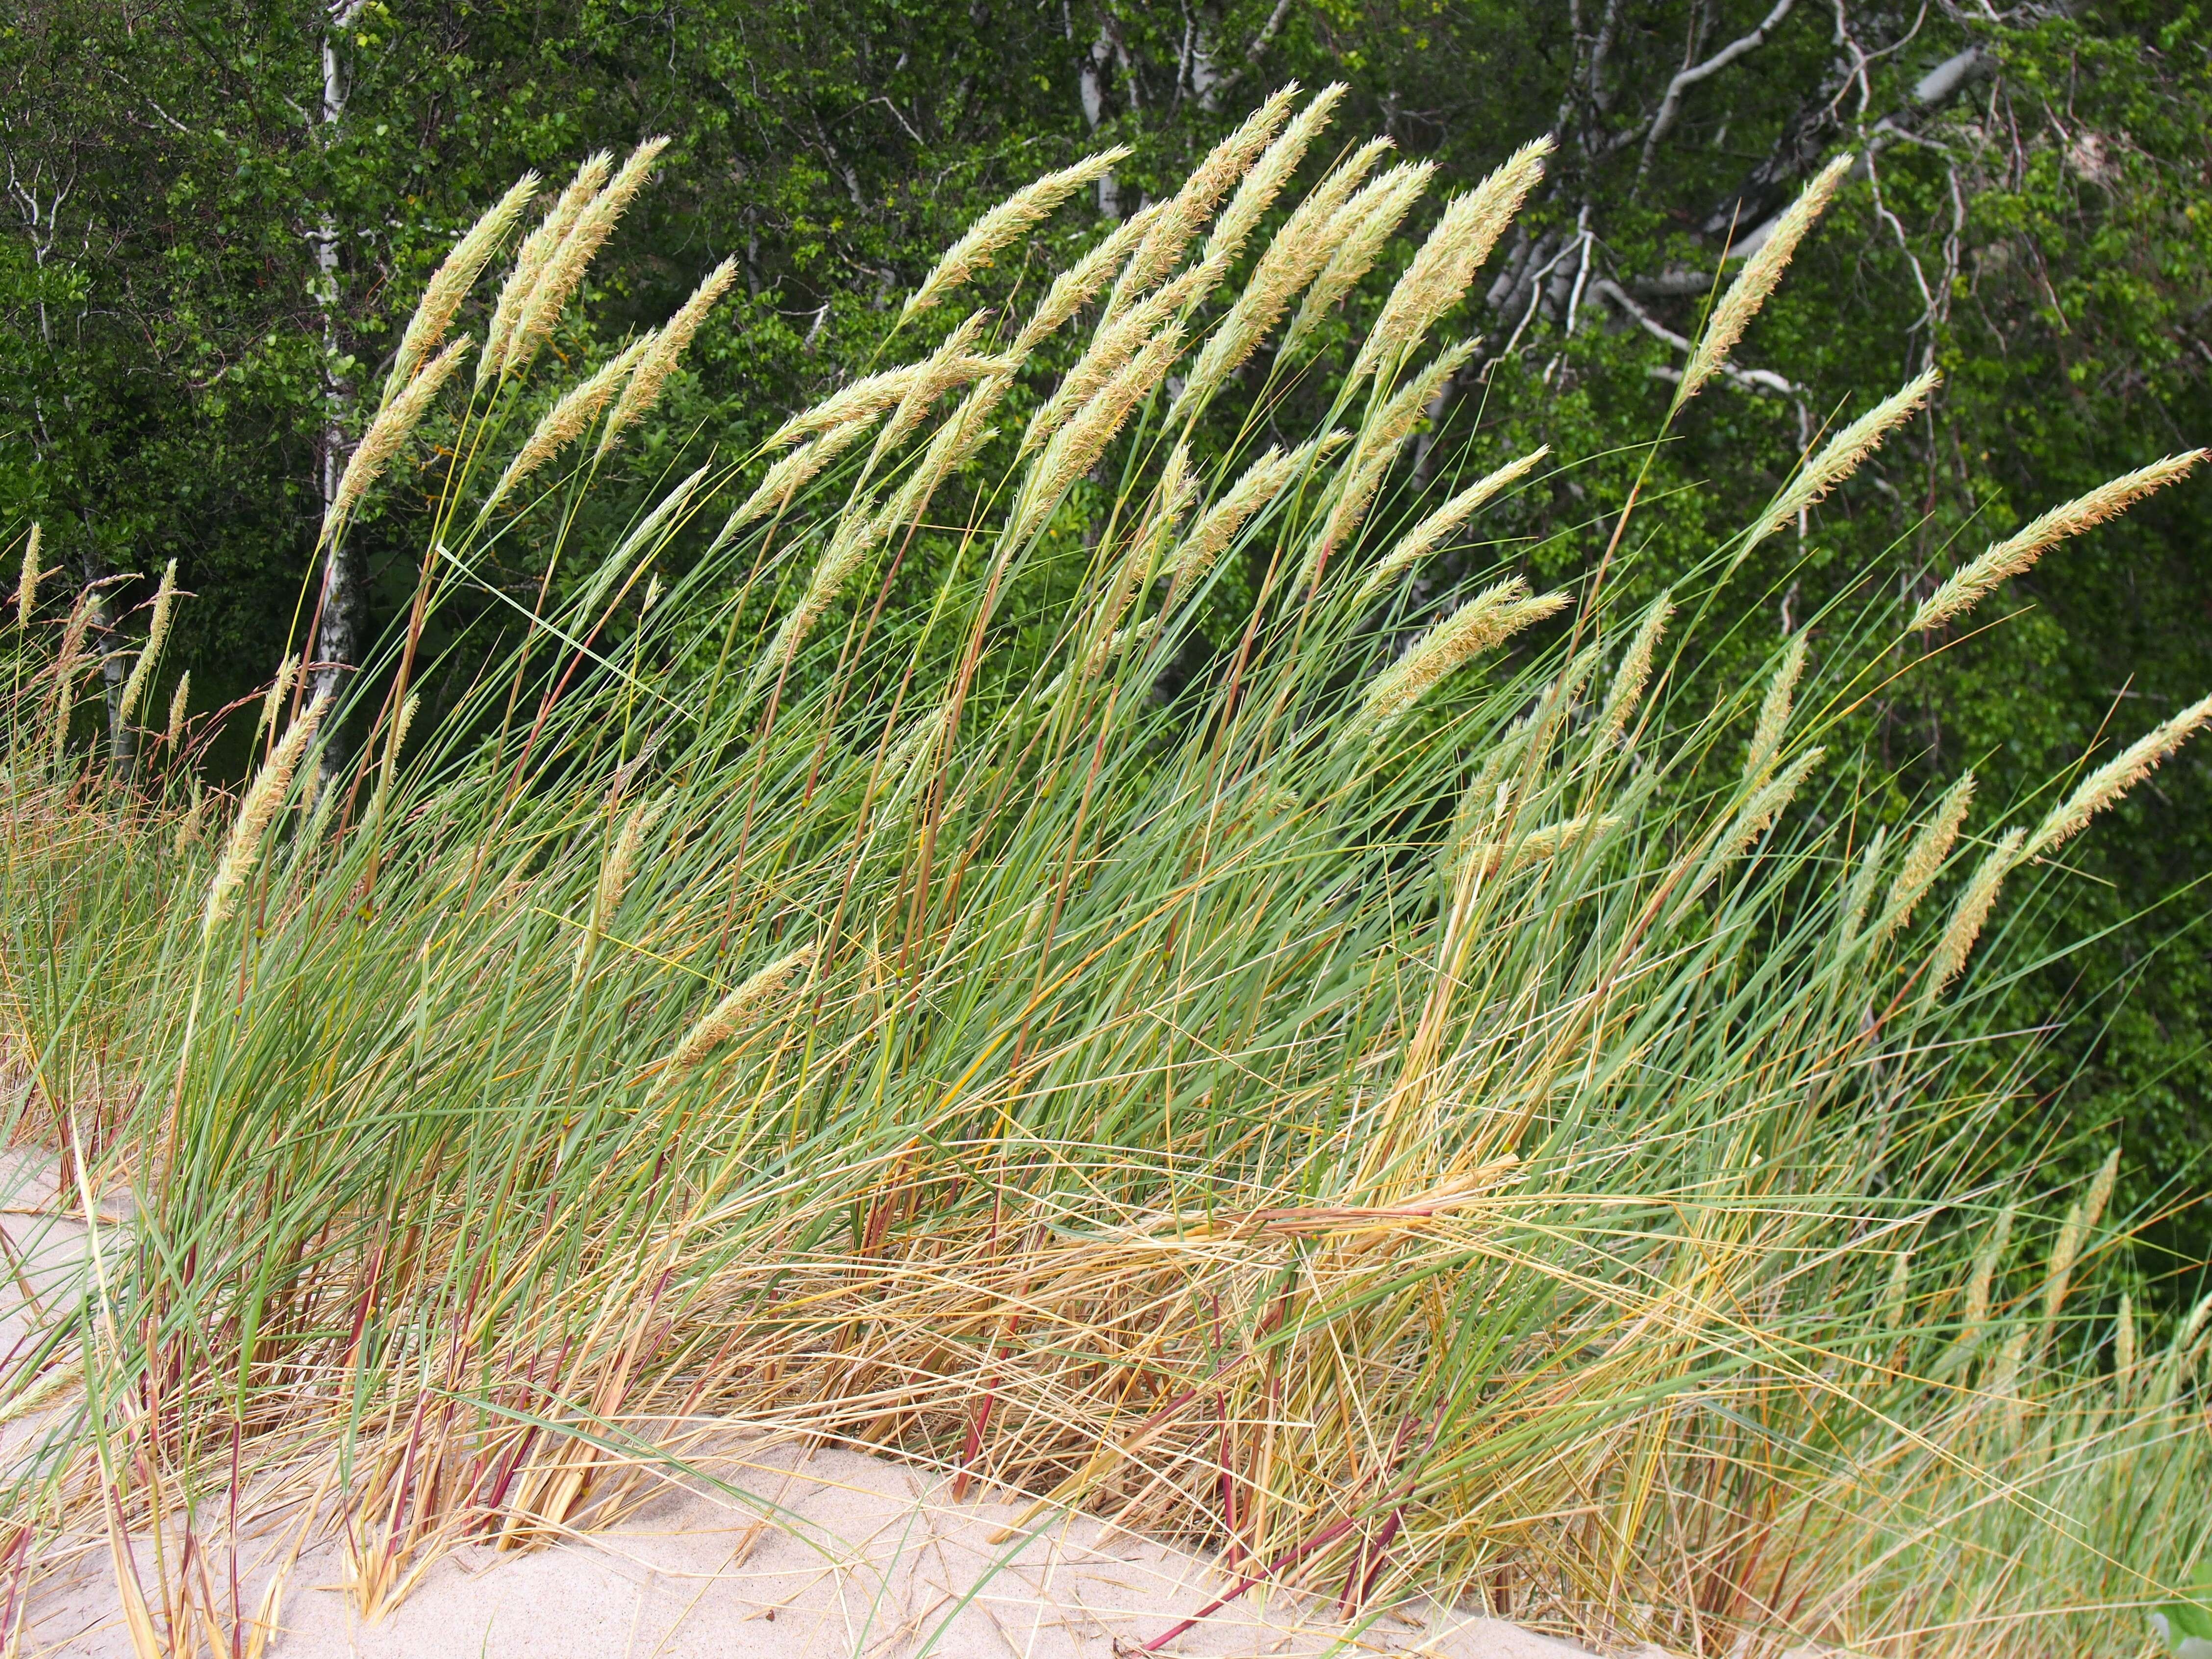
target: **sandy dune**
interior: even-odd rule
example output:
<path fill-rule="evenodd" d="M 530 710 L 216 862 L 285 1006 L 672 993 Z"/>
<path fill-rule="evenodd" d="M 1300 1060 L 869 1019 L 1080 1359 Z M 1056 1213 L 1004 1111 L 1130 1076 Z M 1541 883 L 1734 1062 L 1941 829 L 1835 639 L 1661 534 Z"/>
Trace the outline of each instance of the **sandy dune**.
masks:
<path fill-rule="evenodd" d="M 1057 1517 L 1028 1536 L 994 1545 L 990 1536 L 1020 1512 L 1002 1493 L 952 1501 L 947 1480 L 930 1471 L 842 1450 L 756 1440 L 706 1463 L 712 1491 L 667 1485 L 621 1524 L 548 1547 L 508 1553 L 471 1545 L 433 1564 L 397 1606 L 364 1624 L 337 1539 L 313 1536 L 285 1573 L 271 1659 L 1103 1659 L 1160 1642 L 1159 1653 L 1280 1659 L 1326 1653 L 1419 1653 L 1441 1659 L 1540 1659 L 1584 1650 L 1473 1612 L 1419 1602 L 1345 1623 L 1329 1600 L 1253 1589 L 1206 1612 L 1241 1580 L 1217 1560 L 1081 1517 Z M 15 1259 L 0 1308 L 0 1354 L 14 1350 L 34 1326 L 26 1291 L 49 1311 L 81 1293 L 88 1230 L 58 1204 L 47 1168 L 18 1160 L 0 1173 L 0 1224 Z M 70 1572 L 49 1580 L 33 1600 L 24 1652 L 104 1658 L 133 1652 L 105 1540 L 85 1537 Z M 273 1533 L 240 1570 L 238 1604 L 250 1614 L 293 1546 Z M 18 1457 L 47 1417 L 42 1410 L 0 1425 L 0 1463 Z M 140 1540 L 137 1555 L 151 1597 L 150 1552 Z"/>

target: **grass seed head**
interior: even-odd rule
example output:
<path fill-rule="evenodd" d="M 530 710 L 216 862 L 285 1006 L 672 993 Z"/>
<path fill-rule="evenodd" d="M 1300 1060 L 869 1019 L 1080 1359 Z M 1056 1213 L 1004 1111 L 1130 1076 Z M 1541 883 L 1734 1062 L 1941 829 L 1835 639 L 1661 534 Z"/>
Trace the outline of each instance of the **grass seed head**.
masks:
<path fill-rule="evenodd" d="M 1127 146 L 1115 146 L 1038 179 L 988 211 L 948 249 L 902 307 L 902 317 L 929 308 L 989 265 L 995 255 L 1052 214 L 1066 198 L 1096 181 L 1131 153 Z"/>
<path fill-rule="evenodd" d="M 385 384 L 381 402 L 387 405 L 410 381 L 445 338 L 453 319 L 488 262 L 503 241 L 536 192 L 540 180 L 535 172 L 527 172 L 456 242 L 429 281 L 407 326 Z"/>
<path fill-rule="evenodd" d="M 809 944 L 786 955 L 756 972 L 714 1004 L 687 1033 L 678 1046 L 669 1064 L 679 1075 L 696 1069 L 783 997 L 790 980 L 812 966 L 817 947 Z"/>
<path fill-rule="evenodd" d="M 316 697 L 292 724 L 247 788 L 211 881 L 203 914 L 202 936 L 209 936 L 229 914 L 238 892 L 250 876 L 260 857 L 264 835 L 283 800 L 300 763 L 323 717 L 329 701 L 328 693 Z"/>
<path fill-rule="evenodd" d="M 1835 435 L 1793 478 L 1753 528 L 1736 558 L 1740 560 L 1753 546 L 1795 521 L 1801 513 L 1820 502 L 1881 445 L 1888 434 L 1913 416 L 1922 407 L 1940 381 L 1939 373 L 1931 368 Z"/>
<path fill-rule="evenodd" d="M 2008 875 L 2020 860 L 2026 833 L 2016 828 L 2007 832 L 1978 864 L 1960 897 L 1929 960 L 1925 995 L 1931 999 L 1939 995 L 1959 976 L 1978 938 Z"/>
<path fill-rule="evenodd" d="M 1493 648 L 1522 630 L 1558 613 L 1571 602 L 1564 593 L 1531 596 L 1524 581 L 1516 576 L 1485 590 L 1430 630 L 1370 685 L 1340 741 L 1379 734 L 1400 719 L 1442 680 L 1475 655 Z"/>
<path fill-rule="evenodd" d="M 119 700 L 118 719 L 127 725 L 143 697 L 168 631 L 176 589 L 176 559 L 169 559 L 160 582 L 150 615 L 146 639 L 125 681 Z"/>
<path fill-rule="evenodd" d="M 1601 751 L 1619 743 L 1647 685 L 1656 649 L 1673 612 L 1671 592 L 1662 591 L 1646 609 L 1615 673 L 1597 722 L 1593 747 Z"/>
<path fill-rule="evenodd" d="M 1915 910 L 1947 861 L 1971 807 L 1976 784 L 1975 775 L 1969 770 L 1948 790 L 1913 839 L 1893 882 L 1874 938 L 1876 944 L 1909 924 Z"/>
<path fill-rule="evenodd" d="M 2027 571 L 2051 546 L 2115 517 L 2136 502 L 2188 474 L 2209 452 L 2200 448 L 2169 456 L 2112 480 L 2081 497 L 2050 509 L 2009 538 L 1991 545 L 1984 553 L 1955 573 L 1919 607 L 1908 626 L 1908 632 L 1932 629 L 1963 614 L 2002 582 Z"/>
<path fill-rule="evenodd" d="M 19 626 L 27 631 L 35 608 L 37 589 L 42 575 L 40 564 L 42 534 L 41 526 L 34 521 L 27 535 L 22 556 L 16 601 Z"/>
<path fill-rule="evenodd" d="M 1807 647 L 1802 632 L 1794 636 L 1785 649 L 1763 698 L 1746 757 L 1743 776 L 1747 786 L 1756 787 L 1771 773 L 1790 713 L 1795 690 L 1805 664 Z"/>
<path fill-rule="evenodd" d="M 1284 339 L 1280 356 L 1290 358 L 1312 337 L 1327 314 L 1370 270 L 1413 204 L 1425 192 L 1436 170 L 1433 162 L 1401 162 L 1353 195 L 1332 216 L 1325 238 L 1328 252 Z"/>
<path fill-rule="evenodd" d="M 189 669 L 180 674 L 169 702 L 164 741 L 172 752 L 177 747 L 182 737 L 187 716 L 191 676 Z"/>
<path fill-rule="evenodd" d="M 623 430 L 653 406 L 666 380 L 709 313 L 733 283 L 736 272 L 734 261 L 726 259 L 708 273 L 672 318 L 650 336 L 605 426 L 597 453 L 603 456 L 618 442 Z"/>
<path fill-rule="evenodd" d="M 1363 578 L 1356 597 L 1364 601 L 1392 583 L 1401 573 L 1428 560 L 1482 505 L 1521 480 L 1549 454 L 1549 445 L 1544 445 L 1528 454 L 1505 464 L 1454 496 L 1417 523 Z"/>
<path fill-rule="evenodd" d="M 2212 695 L 2208 695 L 2160 725 L 2087 778 L 2066 800 L 2051 808 L 2027 845 L 2026 857 L 2046 857 L 2081 831 L 2094 817 L 2114 805 L 2178 748 L 2212 716 Z"/>
<path fill-rule="evenodd" d="M 1847 152 L 1831 161 L 1775 223 L 1773 229 L 1747 258 L 1744 267 L 1719 300 L 1677 386 L 1673 408 L 1685 405 L 1727 363 L 1748 325 L 1773 291 L 1804 235 L 1820 216 L 1852 164 L 1854 157 Z"/>
<path fill-rule="evenodd" d="M 662 136 L 647 140 L 635 149 L 611 180 L 585 204 L 546 260 L 514 323 L 501 371 L 511 375 L 527 368 L 581 284 L 586 271 L 621 217 L 650 177 L 652 167 L 670 140 Z"/>
<path fill-rule="evenodd" d="M 1270 206 L 1293 176 L 1312 142 L 1328 123 L 1348 88 L 1336 82 L 1323 88 L 1272 141 L 1241 182 L 1214 226 L 1201 253 L 1202 259 L 1233 259 Z"/>
<path fill-rule="evenodd" d="M 1103 289 L 1133 248 L 1149 231 L 1168 204 L 1153 203 L 1121 224 L 1058 277 L 1017 338 L 1008 355 L 1015 359 L 1025 358 L 1036 345 L 1056 332 Z"/>
<path fill-rule="evenodd" d="M 762 447 L 771 451 L 811 436 L 857 423 L 868 425 L 899 403 L 922 366 L 908 364 L 870 375 L 851 383 L 783 423 Z"/>
<path fill-rule="evenodd" d="M 495 302 L 477 375 L 479 388 L 506 369 L 515 326 L 552 258 L 588 202 L 603 188 L 612 168 L 612 153 L 602 150 L 587 158 L 542 221 L 523 241 L 514 266 Z"/>
<path fill-rule="evenodd" d="M 652 348 L 657 336 L 651 334 L 641 338 L 556 401 L 506 467 L 488 497 L 483 513 L 489 515 L 519 485 L 586 432 L 608 405 L 643 356 Z"/>
<path fill-rule="evenodd" d="M 325 516 L 318 542 L 319 548 L 337 540 L 361 500 L 423 418 L 438 393 L 473 344 L 466 336 L 453 340 L 377 413 L 351 455 Z"/>

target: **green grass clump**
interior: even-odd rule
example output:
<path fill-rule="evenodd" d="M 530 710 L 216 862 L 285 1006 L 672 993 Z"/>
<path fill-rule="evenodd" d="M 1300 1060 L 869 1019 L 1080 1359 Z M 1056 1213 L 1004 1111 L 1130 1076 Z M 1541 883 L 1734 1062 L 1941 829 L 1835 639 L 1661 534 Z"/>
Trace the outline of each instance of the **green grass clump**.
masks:
<path fill-rule="evenodd" d="M 1387 488 L 1455 349 L 1427 345 L 1539 173 L 1536 147 L 1449 208 L 1343 362 L 1252 356 L 1360 234 L 1372 200 L 1334 178 L 1264 247 L 1255 233 L 1316 128 L 1280 99 L 1030 314 L 974 314 L 793 422 L 769 454 L 706 460 L 605 538 L 600 460 L 644 410 L 714 296 L 553 399 L 526 372 L 643 168 L 596 164 L 523 245 L 472 390 L 446 336 L 519 197 L 426 303 L 330 538 L 422 423 L 436 423 L 442 491 L 405 619 L 361 674 L 280 681 L 228 829 L 191 782 L 209 722 L 151 735 L 129 790 L 78 761 L 67 727 L 84 627 L 19 634 L 5 771 L 7 1001 L 19 1129 L 82 1156 L 85 1194 L 131 1186 L 136 1223 L 105 1235 L 101 1283 L 10 1359 L 0 1391 L 62 1405 L 7 1497 L 18 1589 L 86 1526 L 215 1525 L 240 1481 L 319 1492 L 371 1612 L 457 1541 L 523 1545 L 605 1518 L 717 1423 L 804 1431 L 1212 1543 L 1246 1572 L 1362 1606 L 1426 1587 L 1592 1635 L 1730 1654 L 1814 1638 L 1893 1655 L 2081 1652 L 2136 1638 L 2205 1540 L 2204 1310 L 2168 1330 L 2137 1320 L 2107 1172 L 2083 1194 L 2037 1192 L 1988 1144 L 2021 1084 L 1984 1024 L 2042 839 L 1975 818 L 1962 785 L 1896 836 L 1871 827 L 1889 781 L 1848 742 L 1855 713 L 1896 668 L 1894 601 L 1813 617 L 1749 686 L 1716 693 L 1706 664 L 1753 625 L 1726 586 L 1745 550 L 1856 467 L 1887 429 L 1852 426 L 1668 598 L 1636 593 L 1634 497 L 1595 524 L 1595 572 L 1577 595 L 1538 595 L 1510 567 L 1431 593 L 1435 554 L 1467 534 Z M 1075 170 L 985 223 L 923 290 L 941 302 L 1082 181 Z M 2084 785 L 2073 828 L 2188 735 L 2180 721 Z M 1820 206 L 1813 199 L 1721 312 L 1739 332 Z M 198 1593 L 172 1559 L 138 1624 L 158 1649 Z M 1273 427 L 1316 384 L 1328 404 L 1310 433 Z M 1184 381 L 1215 317 L 1240 336 Z"/>

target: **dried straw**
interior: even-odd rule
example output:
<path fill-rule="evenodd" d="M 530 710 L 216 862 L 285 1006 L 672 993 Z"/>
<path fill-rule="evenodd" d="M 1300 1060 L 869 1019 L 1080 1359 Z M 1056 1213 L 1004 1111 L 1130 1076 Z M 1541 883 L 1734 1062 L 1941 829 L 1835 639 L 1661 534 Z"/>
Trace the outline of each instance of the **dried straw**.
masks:
<path fill-rule="evenodd" d="M 2151 731 L 2088 777 L 2066 801 L 2053 808 L 2037 828 L 2026 850 L 2026 857 L 2046 856 L 2075 835 L 2098 814 L 2111 807 L 2151 772 L 2212 716 L 2212 695 L 2187 707 Z"/>
<path fill-rule="evenodd" d="M 118 704 L 118 719 L 127 726 L 144 691 L 168 630 L 176 588 L 176 559 L 169 559 L 157 589 L 149 619 L 146 640 L 125 684 Z"/>
<path fill-rule="evenodd" d="M 623 431 L 653 406 L 666 380 L 707 316 L 735 280 L 735 262 L 726 259 L 709 272 L 672 318 L 647 338 L 633 372 L 607 420 L 596 453 L 603 457 L 618 441 Z"/>
<path fill-rule="evenodd" d="M 42 538 L 42 527 L 34 521 L 28 532 L 22 557 L 16 602 L 19 627 L 28 629 L 34 611 L 37 589 L 43 574 L 39 565 Z"/>
<path fill-rule="evenodd" d="M 1907 631 L 1934 628 L 1965 613 L 2003 582 L 2027 572 L 2049 547 L 2114 517 L 2141 499 L 2188 474 L 2209 452 L 2200 448 L 2169 456 L 2108 482 L 2081 497 L 2049 510 L 2009 538 L 1995 544 L 1945 582 L 1916 612 Z"/>
<path fill-rule="evenodd" d="M 1334 215 L 1326 237 L 1331 250 L 1319 274 L 1315 278 L 1280 349 L 1286 358 L 1313 336 L 1323 318 L 1373 266 L 1389 240 L 1427 187 L 1435 170 L 1433 162 L 1401 162 L 1352 198 Z"/>
<path fill-rule="evenodd" d="M 1437 320 L 1457 302 L 1544 170 L 1544 159 L 1555 146 L 1547 136 L 1522 147 L 1474 190 L 1449 201 L 1439 221 L 1393 290 L 1356 361 L 1355 374 L 1371 373 L 1409 353 Z"/>
<path fill-rule="evenodd" d="M 505 369 L 507 351 L 516 324 L 551 259 L 585 207 L 604 186 L 612 168 L 611 152 L 600 151 L 587 158 L 544 219 L 524 241 L 514 266 L 495 302 L 476 379 L 479 388 Z"/>
<path fill-rule="evenodd" d="M 985 213 L 950 247 L 902 307 L 902 316 L 930 308 L 989 265 L 995 254 L 1045 219 L 1070 197 L 1095 181 L 1132 152 L 1125 146 L 1117 146 L 1040 178 Z"/>
<path fill-rule="evenodd" d="M 1677 387 L 1672 407 L 1679 410 L 1725 364 L 1750 322 L 1775 289 L 1801 241 L 1827 205 L 1854 161 L 1847 151 L 1830 162 L 1784 212 L 1720 299 Z"/>
<path fill-rule="evenodd" d="M 329 704 L 326 692 L 315 698 L 296 719 L 257 774 L 245 794 L 210 884 L 203 918 L 203 936 L 208 936 L 228 915 L 236 894 L 259 861 L 264 833 L 281 805 L 301 759 Z"/>
<path fill-rule="evenodd" d="M 2020 860 L 2026 833 L 2016 828 L 2007 832 L 1978 864 L 1958 900 L 1929 961 L 1925 995 L 1932 999 L 1948 987 L 1961 971 L 1981 932 L 2008 875 Z"/>
<path fill-rule="evenodd" d="M 430 279 L 408 324 L 385 384 L 380 403 L 388 405 L 444 339 L 452 320 L 487 264 L 535 193 L 540 180 L 536 172 L 526 172 L 457 242 Z"/>
<path fill-rule="evenodd" d="M 335 542 L 359 503 L 428 412 L 432 402 L 473 344 L 465 335 L 453 341 L 378 412 L 351 455 L 324 520 L 317 546 Z"/>
<path fill-rule="evenodd" d="M 695 1070 L 781 997 L 793 976 L 811 967 L 817 948 L 811 943 L 782 956 L 752 974 L 714 1004 L 685 1034 L 672 1054 L 670 1064 L 673 1072 L 680 1074 Z"/>
<path fill-rule="evenodd" d="M 1429 558 L 1479 508 L 1529 474 L 1549 454 L 1548 444 L 1504 465 L 1453 497 L 1416 524 L 1364 577 L 1354 597 L 1363 601 L 1391 583 L 1403 572 Z"/>

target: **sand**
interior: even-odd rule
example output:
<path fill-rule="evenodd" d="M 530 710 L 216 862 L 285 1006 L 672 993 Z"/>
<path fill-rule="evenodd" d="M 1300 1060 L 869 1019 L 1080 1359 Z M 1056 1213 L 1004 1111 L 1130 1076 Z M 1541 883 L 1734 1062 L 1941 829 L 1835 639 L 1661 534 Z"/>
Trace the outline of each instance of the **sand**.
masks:
<path fill-rule="evenodd" d="M 319 1528 L 293 1556 L 301 1512 L 267 1528 L 242 1551 L 238 1604 L 250 1618 L 271 1578 L 284 1571 L 268 1655 L 283 1659 L 687 1659 L 843 1656 L 854 1659 L 1104 1659 L 1161 1641 L 1161 1653 L 1285 1659 L 1325 1653 L 1419 1653 L 1441 1659 L 1553 1659 L 1585 1650 L 1468 1609 L 1417 1601 L 1346 1622 L 1331 1600 L 1255 1587 L 1172 1635 L 1242 1582 L 1218 1559 L 1084 1517 L 1056 1516 L 1000 1545 L 991 1535 L 1022 1512 L 1017 1494 L 974 1492 L 957 1502 L 943 1473 L 842 1449 L 745 1436 L 733 1429 L 714 1457 L 690 1461 L 708 1479 L 665 1480 L 618 1525 L 527 1551 L 467 1545 L 428 1565 L 404 1597 L 364 1622 L 338 1540 Z M 87 1271 L 87 1228 L 59 1213 L 48 1167 L 18 1158 L 0 1168 L 0 1228 L 21 1265 L 0 1301 L 0 1354 L 10 1351 L 32 1325 L 25 1290 L 49 1308 L 79 1294 Z M 104 1537 L 85 1536 L 71 1571 L 47 1578 L 32 1599 L 23 1652 L 103 1658 L 134 1653 Z M 33 1412 L 0 1426 L 0 1467 L 19 1459 L 46 1415 Z M 151 1551 L 142 1538 L 134 1549 L 151 1598 Z M 228 1570 L 216 1571 L 216 1599 L 228 1604 Z"/>

